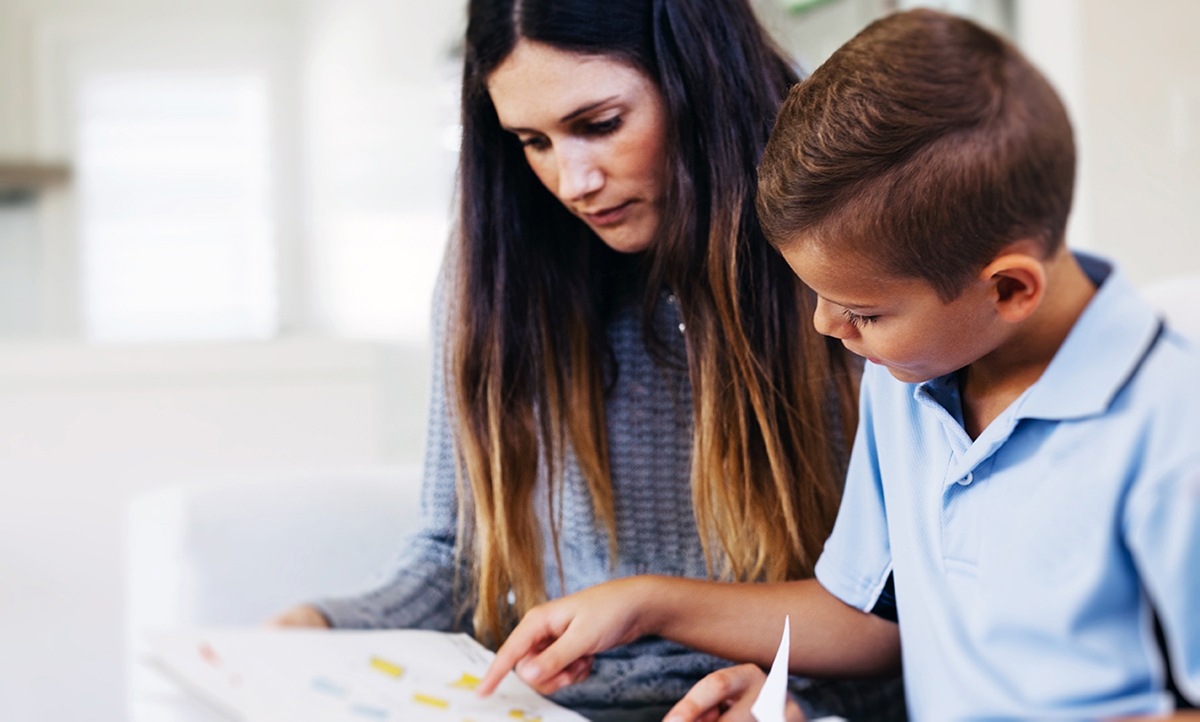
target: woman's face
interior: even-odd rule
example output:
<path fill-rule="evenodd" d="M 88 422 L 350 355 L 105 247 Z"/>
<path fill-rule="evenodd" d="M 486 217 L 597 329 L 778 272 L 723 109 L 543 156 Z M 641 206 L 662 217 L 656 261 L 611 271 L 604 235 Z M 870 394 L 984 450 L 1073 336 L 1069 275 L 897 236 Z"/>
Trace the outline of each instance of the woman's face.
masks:
<path fill-rule="evenodd" d="M 661 222 L 667 180 L 665 107 L 659 90 L 643 72 L 614 58 L 567 52 L 539 43 L 522 40 L 488 78 L 488 88 L 502 127 L 518 136 L 530 165 L 541 182 L 573 213 L 579 217 L 608 245 L 619 252 L 632 253 L 644 250 L 655 241 Z"/>

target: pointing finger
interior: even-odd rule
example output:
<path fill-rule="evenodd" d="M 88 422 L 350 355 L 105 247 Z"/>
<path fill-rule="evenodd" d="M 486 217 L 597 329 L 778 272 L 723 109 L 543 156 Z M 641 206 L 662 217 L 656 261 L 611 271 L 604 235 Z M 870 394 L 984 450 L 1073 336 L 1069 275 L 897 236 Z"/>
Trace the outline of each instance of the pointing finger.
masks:
<path fill-rule="evenodd" d="M 532 655 L 540 646 L 551 640 L 556 636 L 550 627 L 546 615 L 538 614 L 536 608 L 528 614 L 501 646 L 477 688 L 477 695 L 484 696 L 491 694 L 508 672 L 514 668 L 518 662 Z"/>

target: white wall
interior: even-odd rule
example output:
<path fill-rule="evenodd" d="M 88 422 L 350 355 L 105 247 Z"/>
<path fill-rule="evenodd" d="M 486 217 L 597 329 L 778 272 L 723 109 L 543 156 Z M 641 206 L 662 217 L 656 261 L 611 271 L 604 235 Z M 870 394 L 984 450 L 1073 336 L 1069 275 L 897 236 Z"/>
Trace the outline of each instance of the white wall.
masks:
<path fill-rule="evenodd" d="M 804 11 L 794 11 L 791 7 L 805 4 L 786 0 L 750 0 L 764 24 L 780 44 L 794 56 L 801 68 L 808 72 L 815 69 L 839 47 L 871 22 L 889 13 L 914 7 L 930 7 L 968 17 L 992 29 L 1007 34 L 1011 29 L 1014 0 L 843 0 L 815 5 Z"/>
<path fill-rule="evenodd" d="M 1168 277 L 1200 273 L 1200 73 L 1200 47 L 1193 32 L 1200 26 L 1200 4 L 1190 0 L 1146 0 L 1136 3 L 1086 1 L 1083 6 L 1084 91 L 1089 129 L 1081 151 L 1088 161 L 1091 245 L 1098 251 L 1118 257 L 1136 282 L 1145 283 Z"/>
<path fill-rule="evenodd" d="M 270 95 L 272 203 L 279 286 L 280 327 L 284 333 L 315 333 L 424 343 L 428 340 L 428 297 L 446 239 L 456 161 L 458 65 L 453 51 L 464 25 L 463 1 L 420 3 L 401 0 L 260 0 L 207 2 L 138 0 L 0 0 L 0 156 L 72 160 L 77 150 L 76 99 L 84 78 L 98 71 L 128 72 L 156 68 L 174 72 L 254 71 L 266 74 Z M 45 195 L 39 209 L 41 243 L 36 264 L 20 270 L 22 283 L 37 291 L 22 307 L 30 317 L 5 326 L 35 329 L 35 335 L 72 336 L 81 333 L 80 205 L 76 187 Z"/>
<path fill-rule="evenodd" d="M 308 284 L 312 292 L 313 328 L 321 332 L 375 338 L 424 339 L 433 279 L 448 235 L 451 198 L 457 155 L 458 96 L 461 67 L 452 49 L 465 28 L 462 2 L 419 2 L 371 0 L 312 0 L 306 16 L 304 47 L 306 186 Z M 393 312 L 400 307 L 419 309 L 410 315 Z"/>
<path fill-rule="evenodd" d="M 1080 163 L 1076 205 L 1067 237 L 1073 246 L 1092 249 L 1117 259 L 1137 284 L 1145 285 L 1161 279 L 1200 274 L 1200 81 L 1193 69 L 1200 67 L 1200 49 L 1189 32 L 1200 20 L 1200 6 L 1188 0 L 1154 0 L 1135 4 L 1106 0 L 1022 0 L 1018 12 L 1018 37 L 1027 54 L 1042 68 L 1064 98 L 1075 125 Z"/>
<path fill-rule="evenodd" d="M 1052 82 L 1064 100 L 1076 129 L 1079 162 L 1075 206 L 1068 230 L 1068 243 L 1074 247 L 1088 248 L 1115 258 L 1136 283 L 1143 285 L 1165 278 L 1200 274 L 1200 74 L 1200 46 L 1191 35 L 1200 22 L 1200 5 L 1192 0 L 1151 0 L 1135 3 L 1118 0 L 914 0 L 840 0 L 801 14 L 786 14 L 774 0 L 756 0 L 773 34 L 808 67 L 814 66 L 874 18 L 895 8 L 922 5 L 969 13 L 988 26 L 1004 31 L 1006 23 L 1015 41 Z"/>
<path fill-rule="evenodd" d="M 0 0 L 0 78 L 12 82 L 0 82 L 0 154 L 10 157 L 71 161 L 77 148 L 75 114 L 78 89 L 86 73 L 101 70 L 138 70 L 153 64 L 172 70 L 201 66 L 234 68 L 249 63 L 263 68 L 271 80 L 274 204 L 278 211 L 272 219 L 282 268 L 302 266 L 299 214 L 281 210 L 299 207 L 297 112 L 300 82 L 295 68 L 301 32 L 303 3 L 269 0 L 203 2 L 135 0 Z M 82 330 L 79 202 L 71 188 L 44 195 L 39 210 L 41 243 L 35 277 L 28 282 L 37 289 L 33 325 L 37 335 L 74 336 Z M 291 330 L 303 326 L 306 312 L 300 272 L 281 277 L 282 326 Z"/>
<path fill-rule="evenodd" d="M 74 151 L 72 82 L 89 69 L 159 61 L 174 67 L 252 60 L 268 66 L 272 78 L 274 166 L 281 264 L 282 337 L 269 342 L 192 345 L 95 346 L 81 342 L 77 202 L 72 188 L 50 193 L 34 208 L 2 214 L 0 243 L 37 223 L 37 249 L 10 247 L 0 257 L 6 293 L 23 283 L 36 304 L 32 315 L 0 319 L 0 698 L 0 720 L 16 722 L 114 722 L 125 719 L 123 512 L 131 495 L 180 481 L 292 470 L 358 468 L 420 461 L 429 374 L 428 295 L 445 236 L 446 215 L 455 159 L 441 144 L 442 126 L 454 112 L 453 92 L 447 104 L 442 66 L 459 12 L 456 4 L 372 0 L 0 0 L 0 156 L 71 158 Z M 333 218 L 374 232 L 353 258 L 375 272 L 369 279 L 345 273 L 356 299 L 379 303 L 384 320 L 353 341 L 321 305 L 329 246 L 316 230 Z M 369 253 L 389 244 L 388 233 L 412 229 L 394 220 L 417 209 L 425 235 L 409 234 L 422 256 L 394 254 L 372 268 Z M 400 334 L 379 291 L 389 283 L 410 291 L 422 304 Z M 328 123 L 332 107 L 349 115 Z M 355 43 L 365 27 L 371 42 Z"/>

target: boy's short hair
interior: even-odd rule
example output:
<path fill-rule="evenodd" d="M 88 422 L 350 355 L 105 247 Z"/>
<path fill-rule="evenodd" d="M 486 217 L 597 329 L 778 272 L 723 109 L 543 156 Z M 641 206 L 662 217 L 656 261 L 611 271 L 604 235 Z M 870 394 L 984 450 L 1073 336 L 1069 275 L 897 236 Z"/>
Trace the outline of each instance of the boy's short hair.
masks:
<path fill-rule="evenodd" d="M 1048 256 L 1061 247 L 1073 192 L 1075 152 L 1071 126 L 1063 105 L 1044 77 L 1009 43 L 969 21 L 931 10 L 915 10 L 879 19 L 839 49 L 804 82 L 794 87 L 781 110 L 760 166 L 758 209 L 766 236 L 778 247 L 803 236 L 875 260 L 885 271 L 929 281 L 943 300 L 950 301 L 1007 243 L 1028 238 L 1039 240 Z"/>

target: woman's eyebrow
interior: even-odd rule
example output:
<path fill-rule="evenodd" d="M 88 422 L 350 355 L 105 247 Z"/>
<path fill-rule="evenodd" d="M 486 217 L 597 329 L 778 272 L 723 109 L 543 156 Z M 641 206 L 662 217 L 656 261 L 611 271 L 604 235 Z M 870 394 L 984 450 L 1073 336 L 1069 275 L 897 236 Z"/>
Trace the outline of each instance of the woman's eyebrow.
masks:
<path fill-rule="evenodd" d="M 619 98 L 619 96 L 615 95 L 610 97 L 581 106 L 577 108 L 561 118 L 558 122 L 561 124 L 567 123 L 580 116 L 598 107 L 602 106 Z M 533 129 L 521 127 L 510 127 L 501 125 L 503 129 L 509 132 L 516 133 L 528 133 L 532 134 L 540 132 Z"/>
<path fill-rule="evenodd" d="M 612 101 L 619 97 L 615 95 L 610 97 L 582 106 L 562 117 L 559 122 L 566 123 L 574 119 L 583 114 Z"/>

